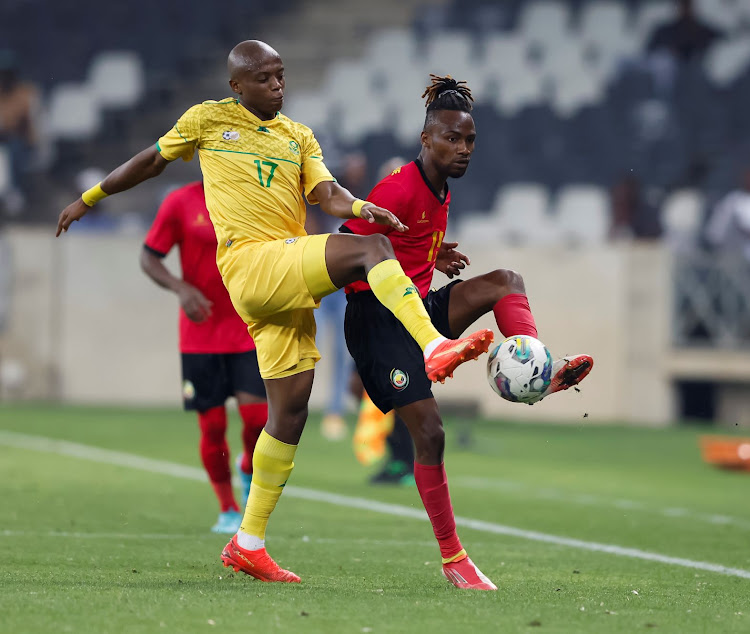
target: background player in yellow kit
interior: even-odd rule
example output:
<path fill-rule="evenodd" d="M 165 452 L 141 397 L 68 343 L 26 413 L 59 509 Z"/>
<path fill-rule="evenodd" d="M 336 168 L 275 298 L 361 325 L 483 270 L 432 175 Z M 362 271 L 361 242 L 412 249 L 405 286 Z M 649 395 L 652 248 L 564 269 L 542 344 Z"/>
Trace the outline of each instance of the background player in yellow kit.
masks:
<path fill-rule="evenodd" d="M 237 97 L 192 106 L 156 144 L 128 160 L 60 213 L 56 235 L 66 230 L 102 197 L 126 190 L 161 173 L 169 162 L 178 158 L 190 160 L 198 149 L 204 179 L 206 202 L 218 241 L 217 264 L 233 303 L 256 343 L 259 368 L 265 383 L 270 416 L 253 455 L 253 479 L 242 526 L 222 552 L 223 563 L 265 581 L 298 582 L 300 577 L 279 567 L 265 550 L 266 525 L 294 465 L 293 460 L 307 417 L 315 363 L 321 357 L 316 347 L 313 311 L 323 296 L 356 281 L 367 281 L 376 297 L 402 322 L 424 352 L 426 372 L 431 381 L 444 380 L 464 361 L 475 358 L 487 350 L 493 338 L 491 330 L 481 330 L 457 341 L 444 338 L 432 324 L 417 290 L 396 259 L 386 236 L 306 235 L 304 197 L 330 215 L 345 219 L 359 217 L 403 231 L 407 228 L 389 211 L 358 199 L 337 183 L 323 163 L 320 147 L 310 129 L 280 114 L 285 86 L 283 64 L 277 52 L 262 41 L 246 41 L 236 45 L 228 57 L 229 83 Z"/>

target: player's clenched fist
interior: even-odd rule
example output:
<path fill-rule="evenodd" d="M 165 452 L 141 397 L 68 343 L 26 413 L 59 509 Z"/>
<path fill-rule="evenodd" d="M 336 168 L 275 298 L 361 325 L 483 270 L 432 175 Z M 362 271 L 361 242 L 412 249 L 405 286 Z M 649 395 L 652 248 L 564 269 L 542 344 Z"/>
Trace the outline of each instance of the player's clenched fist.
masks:
<path fill-rule="evenodd" d="M 408 230 L 408 226 L 404 225 L 394 214 L 387 210 L 370 203 L 366 203 L 361 210 L 361 217 L 371 223 L 376 223 L 390 226 L 401 232 Z"/>

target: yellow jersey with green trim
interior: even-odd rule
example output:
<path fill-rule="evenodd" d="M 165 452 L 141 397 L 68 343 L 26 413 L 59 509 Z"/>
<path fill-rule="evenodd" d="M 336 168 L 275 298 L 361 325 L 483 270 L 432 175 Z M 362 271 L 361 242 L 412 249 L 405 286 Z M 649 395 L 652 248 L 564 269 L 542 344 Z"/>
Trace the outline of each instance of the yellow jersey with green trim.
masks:
<path fill-rule="evenodd" d="M 306 211 L 304 196 L 312 204 L 318 203 L 310 192 L 321 182 L 335 180 L 324 164 L 320 146 L 309 128 L 279 113 L 271 120 L 263 121 L 247 110 L 234 97 L 218 101 L 207 101 L 192 107 L 183 114 L 172 129 L 158 140 L 157 149 L 164 158 L 170 161 L 180 158 L 189 162 L 197 149 L 203 174 L 207 207 L 220 245 L 262 242 L 304 236 Z M 219 249 L 225 253 L 230 249 Z"/>

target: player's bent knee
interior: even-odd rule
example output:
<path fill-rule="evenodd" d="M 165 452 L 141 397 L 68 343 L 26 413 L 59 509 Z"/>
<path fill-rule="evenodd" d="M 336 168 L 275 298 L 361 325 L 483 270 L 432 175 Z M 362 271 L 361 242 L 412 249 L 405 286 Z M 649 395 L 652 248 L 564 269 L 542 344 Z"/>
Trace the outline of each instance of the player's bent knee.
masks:
<path fill-rule="evenodd" d="M 520 273 L 509 269 L 498 269 L 488 274 L 496 290 L 503 295 L 514 293 L 524 293 L 525 289 L 524 280 Z"/>
<path fill-rule="evenodd" d="M 395 258 L 391 241 L 384 234 L 372 234 L 366 238 L 365 244 L 367 245 L 368 252 L 371 256 L 380 260 Z"/>

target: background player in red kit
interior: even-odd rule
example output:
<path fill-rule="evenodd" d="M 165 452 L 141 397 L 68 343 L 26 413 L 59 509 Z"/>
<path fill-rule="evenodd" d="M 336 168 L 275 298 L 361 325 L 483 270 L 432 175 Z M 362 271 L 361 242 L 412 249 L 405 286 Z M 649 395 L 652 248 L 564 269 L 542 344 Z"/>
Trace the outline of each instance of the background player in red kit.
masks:
<path fill-rule="evenodd" d="M 250 487 L 253 450 L 267 419 L 268 411 L 264 385 L 259 372 L 254 344 L 243 321 L 237 314 L 223 283 L 216 264 L 217 239 L 206 206 L 202 182 L 194 182 L 178 189 L 165 198 L 146 237 L 141 257 L 141 265 L 145 273 L 159 285 L 176 293 L 180 302 L 179 327 L 179 343 L 182 360 L 183 395 L 185 410 L 197 410 L 200 430 L 200 456 L 220 504 L 220 513 L 212 532 L 236 533 L 243 518 L 232 488 L 228 446 L 226 440 L 227 417 L 225 400 L 234 394 L 243 423 L 242 435 L 244 450 L 238 465 L 243 487 L 243 507 Z M 183 278 L 173 276 L 161 261 L 174 245 L 178 245 Z"/>
<path fill-rule="evenodd" d="M 431 320 L 443 337 L 456 337 L 481 316 L 493 310 L 499 330 L 506 336 L 522 334 L 538 336 L 521 275 L 502 268 L 464 282 L 457 280 L 436 291 L 429 290 L 435 267 L 452 278 L 469 263 L 469 258 L 455 250 L 457 243 L 444 243 L 450 197 L 446 179 L 461 177 L 467 169 L 477 136 L 471 112 L 471 91 L 460 81 L 432 75 L 432 85 L 425 90 L 428 111 L 421 136 L 422 148 L 418 159 L 395 170 L 374 188 L 367 200 L 392 211 L 410 229 L 402 233 L 358 219 L 348 220 L 340 230 L 358 234 L 384 233 L 390 239 L 397 259 L 419 290 Z M 421 361 L 421 352 L 398 322 L 378 302 L 365 282 L 355 282 L 347 287 L 346 340 L 368 395 L 383 413 L 394 409 L 406 424 L 415 443 L 416 455 L 414 470 L 415 481 L 441 550 L 444 576 L 458 588 L 496 590 L 495 586 L 469 559 L 458 538 L 443 462 L 444 436 L 441 418 Z M 586 354 L 555 361 L 552 383 L 542 397 L 575 385 L 589 373 L 594 361 Z"/>

